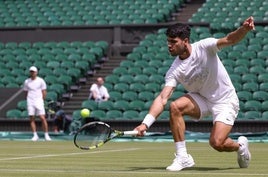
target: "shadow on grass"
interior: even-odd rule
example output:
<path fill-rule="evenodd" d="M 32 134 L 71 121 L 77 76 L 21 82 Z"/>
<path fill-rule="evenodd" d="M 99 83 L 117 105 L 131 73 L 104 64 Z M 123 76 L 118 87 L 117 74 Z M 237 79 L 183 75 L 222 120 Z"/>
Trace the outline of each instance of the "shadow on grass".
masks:
<path fill-rule="evenodd" d="M 190 170 L 195 171 L 215 171 L 228 170 L 237 169 L 239 168 L 231 167 L 225 168 L 209 167 L 193 167 L 189 168 L 183 169 L 183 171 L 192 171 Z M 135 171 L 150 170 L 166 170 L 166 167 L 131 167 L 129 168 L 131 171 Z"/>

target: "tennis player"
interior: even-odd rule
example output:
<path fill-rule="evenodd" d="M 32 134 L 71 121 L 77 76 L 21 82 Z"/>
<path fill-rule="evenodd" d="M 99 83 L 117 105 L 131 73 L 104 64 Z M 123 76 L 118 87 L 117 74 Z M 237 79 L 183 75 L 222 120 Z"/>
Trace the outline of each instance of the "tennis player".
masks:
<path fill-rule="evenodd" d="M 170 103 L 170 125 L 176 149 L 175 158 L 172 164 L 165 169 L 171 171 L 179 171 L 185 168 L 194 166 L 195 163 L 191 155 L 187 153 L 185 138 L 185 122 L 183 116 L 188 115 L 197 121 L 209 115 L 213 116 L 213 126 L 211 131 L 209 143 L 216 150 L 220 152 L 229 152 L 236 151 L 238 155 L 238 163 L 241 168 L 247 168 L 249 164 L 251 157 L 248 147 L 248 142 L 247 138 L 243 136 L 239 137 L 237 142 L 228 137 L 238 113 L 239 109 L 239 101 L 235 89 L 227 72 L 217 54 L 220 49 L 236 44 L 244 38 L 248 32 L 254 29 L 254 17 L 250 17 L 243 22 L 242 26 L 221 39 L 207 38 L 191 44 L 190 41 L 190 26 L 183 24 L 175 24 L 170 26 L 166 32 L 168 49 L 171 55 L 176 57 L 165 77 L 165 85 L 160 94 L 156 97 L 147 114 L 141 124 L 135 128 L 141 137 L 147 131 L 164 109 L 167 102 L 178 84 L 182 84 L 188 92 L 187 94 Z"/>
<path fill-rule="evenodd" d="M 35 121 L 35 115 L 37 115 L 40 117 L 44 131 L 45 139 L 47 141 L 51 141 L 51 139 L 48 133 L 48 125 L 45 117 L 45 113 L 44 102 L 46 95 L 46 84 L 44 80 L 42 78 L 38 77 L 38 70 L 35 66 L 31 66 L 29 70 L 30 74 L 30 78 L 26 79 L 24 83 L 23 90 L 25 91 L 27 99 L 27 107 L 28 113 L 30 120 L 30 124 L 33 134 L 32 141 L 36 141 L 40 138 L 39 137 L 37 133 Z"/>

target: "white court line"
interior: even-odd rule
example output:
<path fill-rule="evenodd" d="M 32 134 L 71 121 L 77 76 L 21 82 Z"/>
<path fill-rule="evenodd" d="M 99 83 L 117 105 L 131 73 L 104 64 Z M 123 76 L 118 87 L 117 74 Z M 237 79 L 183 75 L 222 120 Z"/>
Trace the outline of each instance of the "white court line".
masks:
<path fill-rule="evenodd" d="M 88 152 L 72 153 L 56 154 L 39 155 L 31 156 L 17 157 L 7 158 L 3 158 L 1 159 L 0 157 L 0 161 L 17 160 L 27 159 L 40 158 L 52 157 L 67 156 L 77 155 L 86 154 L 95 154 L 99 153 L 114 152 L 129 151 L 133 151 L 141 149 L 142 148 L 129 148 L 127 149 L 110 150 L 102 151 L 92 151 Z"/>
<path fill-rule="evenodd" d="M 75 174 L 77 173 L 81 175 L 84 174 L 129 174 L 145 174 L 143 175 L 149 174 L 153 174 L 169 176 L 172 175 L 176 176 L 181 175 L 190 175 L 188 176 L 197 175 L 206 175 L 229 176 L 251 176 L 249 177 L 256 176 L 260 176 L 260 177 L 264 176 L 266 177 L 267 175 L 268 174 L 254 173 L 227 173 L 225 172 L 223 173 L 219 171 L 219 173 L 211 172 L 189 172 L 185 171 L 175 172 L 171 172 L 165 171 L 163 168 L 163 171 L 118 171 L 110 171 L 104 170 L 106 171 L 80 170 L 51 170 L 53 169 L 45 170 L 41 169 L 37 170 L 29 169 L 0 169 L 0 171 L 5 172 L 19 172 L 17 173 L 24 172 L 46 172 L 55 174 L 56 173 L 62 173 Z"/>

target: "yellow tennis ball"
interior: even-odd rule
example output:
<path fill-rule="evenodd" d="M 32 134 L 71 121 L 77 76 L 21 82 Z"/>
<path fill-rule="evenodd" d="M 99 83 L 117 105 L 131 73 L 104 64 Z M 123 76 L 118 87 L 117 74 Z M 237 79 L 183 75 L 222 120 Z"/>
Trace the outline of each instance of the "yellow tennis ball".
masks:
<path fill-rule="evenodd" d="M 86 118 L 90 116 L 90 110 L 85 108 L 81 110 L 80 113 L 82 118 Z"/>

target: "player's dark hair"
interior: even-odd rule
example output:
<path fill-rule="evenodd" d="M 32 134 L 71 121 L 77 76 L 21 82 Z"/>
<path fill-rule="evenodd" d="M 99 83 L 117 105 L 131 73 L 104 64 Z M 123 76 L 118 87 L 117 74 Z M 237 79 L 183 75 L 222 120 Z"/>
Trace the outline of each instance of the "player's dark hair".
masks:
<path fill-rule="evenodd" d="M 191 29 L 189 25 L 180 23 L 178 23 L 171 25 L 166 31 L 166 36 L 171 38 L 175 38 L 178 37 L 183 40 L 183 39 L 187 38 L 190 39 L 190 37 Z"/>

